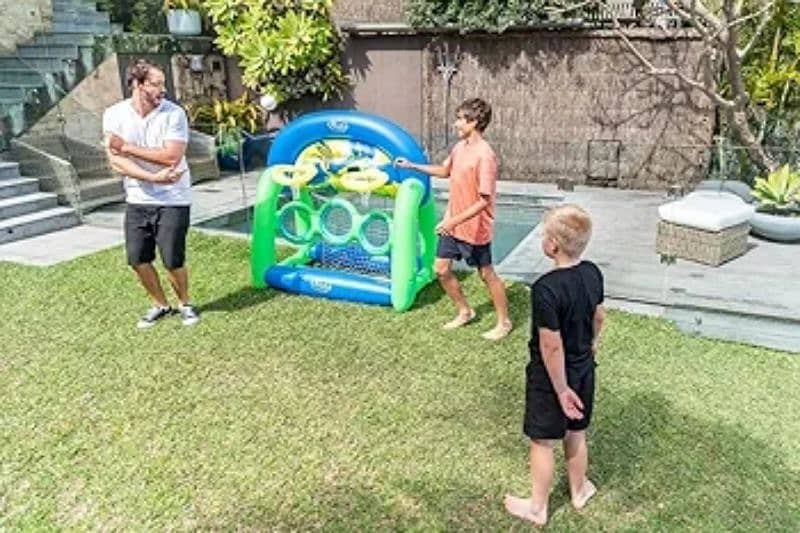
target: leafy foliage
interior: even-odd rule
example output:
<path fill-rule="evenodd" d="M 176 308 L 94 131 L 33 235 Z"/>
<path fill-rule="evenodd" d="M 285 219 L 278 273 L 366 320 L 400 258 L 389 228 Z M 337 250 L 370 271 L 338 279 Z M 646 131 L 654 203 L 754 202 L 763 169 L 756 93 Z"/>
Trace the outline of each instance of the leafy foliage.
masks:
<path fill-rule="evenodd" d="M 202 0 L 163 0 L 163 11 L 174 10 L 187 10 L 202 11 Z"/>
<path fill-rule="evenodd" d="M 167 32 L 166 21 L 162 10 L 163 0 L 98 0 L 97 5 L 99 9 L 108 12 L 113 23 L 121 24 L 126 31 L 137 33 L 163 34 Z"/>
<path fill-rule="evenodd" d="M 777 0 L 774 14 L 746 57 L 742 66 L 742 70 L 749 95 L 753 103 L 760 107 L 764 114 L 763 124 L 758 125 L 765 144 L 794 144 L 797 140 L 797 128 L 800 123 L 800 59 L 800 10 L 796 4 L 789 0 Z M 747 21 L 742 30 L 740 46 L 744 46 L 751 40 L 759 21 L 758 17 Z"/>
<path fill-rule="evenodd" d="M 230 155 L 238 152 L 243 130 L 254 134 L 263 126 L 265 118 L 265 112 L 257 103 L 250 101 L 245 94 L 233 101 L 215 99 L 209 103 L 188 104 L 187 109 L 190 121 L 194 127 L 201 131 L 216 135 L 218 149 L 225 155 Z"/>
<path fill-rule="evenodd" d="M 332 0 L 204 0 L 204 6 L 218 35 L 216 43 L 226 55 L 238 55 L 244 71 L 243 82 L 249 89 L 273 95 L 279 103 L 311 95 L 327 100 L 339 95 L 348 82 L 339 58 L 343 48 L 343 38 L 331 20 Z"/>
<path fill-rule="evenodd" d="M 785 165 L 779 169 L 771 173 L 765 178 L 757 178 L 752 190 L 753 196 L 759 200 L 762 210 L 776 213 L 791 214 L 800 212 L 800 172 L 791 172 L 789 165 Z"/>
<path fill-rule="evenodd" d="M 409 22 L 416 27 L 445 27 L 456 28 L 462 31 L 470 31 L 483 30 L 501 33 L 511 27 L 533 25 L 546 20 L 585 16 L 597 7 L 591 6 L 576 7 L 587 2 L 572 0 L 535 0 L 531 1 L 519 0 L 409 0 L 407 11 Z M 568 9 L 574 5 L 576 9 Z"/>

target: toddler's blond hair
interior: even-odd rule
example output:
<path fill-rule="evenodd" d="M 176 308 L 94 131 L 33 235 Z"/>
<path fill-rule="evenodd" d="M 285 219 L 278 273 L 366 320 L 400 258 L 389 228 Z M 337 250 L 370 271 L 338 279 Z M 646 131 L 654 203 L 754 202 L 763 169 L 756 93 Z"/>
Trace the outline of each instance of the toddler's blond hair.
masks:
<path fill-rule="evenodd" d="M 546 235 L 555 239 L 562 251 L 573 259 L 579 258 L 585 249 L 591 237 L 592 229 L 592 223 L 589 213 L 582 208 L 573 204 L 568 204 L 549 209 L 545 213 L 543 219 L 543 231 Z"/>

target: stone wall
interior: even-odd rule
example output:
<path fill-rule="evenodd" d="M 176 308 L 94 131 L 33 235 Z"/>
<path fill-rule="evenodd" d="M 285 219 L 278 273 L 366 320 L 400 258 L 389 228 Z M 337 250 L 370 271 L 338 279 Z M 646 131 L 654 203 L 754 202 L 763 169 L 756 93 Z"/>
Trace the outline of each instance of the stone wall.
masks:
<path fill-rule="evenodd" d="M 50 26 L 52 19 L 52 0 L 0 0 L 0 53 L 12 53 L 18 44 L 31 39 L 36 31 L 41 31 Z"/>
<path fill-rule="evenodd" d="M 25 138 L 38 137 L 46 137 L 60 134 L 63 120 L 64 133 L 67 137 L 81 141 L 91 145 L 98 145 L 101 138 L 102 116 L 106 108 L 123 99 L 123 89 L 119 73 L 120 69 L 117 54 L 111 54 L 90 75 L 85 78 L 67 95 L 61 100 L 58 106 L 51 109 L 26 133 Z"/>
<path fill-rule="evenodd" d="M 340 23 L 350 22 L 369 23 L 392 22 L 405 22 L 405 12 L 406 0 L 339 0 L 334 3 L 334 18 Z"/>
<path fill-rule="evenodd" d="M 455 107 L 465 98 L 480 96 L 491 103 L 495 114 L 486 136 L 494 144 L 502 162 L 502 179 L 521 181 L 554 181 L 563 177 L 578 183 L 591 182 L 636 188 L 660 189 L 673 184 L 685 184 L 701 180 L 710 152 L 715 117 L 713 103 L 700 92 L 683 90 L 674 79 L 655 79 L 643 73 L 637 60 L 613 32 L 600 31 L 542 32 L 498 36 L 447 36 L 451 57 L 457 48 L 462 58 L 451 81 L 445 118 L 446 85 L 437 67 L 443 40 L 428 41 L 423 58 L 423 140 L 434 159 L 443 158 L 454 139 L 445 128 L 452 128 Z M 632 41 L 650 61 L 661 67 L 679 67 L 690 75 L 697 67 L 700 43 L 689 36 L 668 37 L 662 32 L 639 30 Z"/>

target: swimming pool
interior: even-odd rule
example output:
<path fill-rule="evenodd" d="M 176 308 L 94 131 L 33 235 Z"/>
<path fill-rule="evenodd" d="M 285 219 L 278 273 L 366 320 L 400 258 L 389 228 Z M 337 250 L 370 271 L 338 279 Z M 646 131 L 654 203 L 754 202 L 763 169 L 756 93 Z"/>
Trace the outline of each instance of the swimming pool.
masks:
<path fill-rule="evenodd" d="M 493 262 L 498 264 L 537 226 L 545 209 L 557 203 L 561 198 L 507 194 L 500 194 L 497 198 L 495 214 L 495 235 L 492 245 Z M 244 234 L 251 234 L 252 207 L 245 209 L 239 209 L 218 217 L 199 222 L 196 226 L 202 228 L 227 231 Z M 390 204 L 384 198 L 374 197 L 367 200 L 369 209 L 390 209 Z M 439 193 L 437 197 L 437 211 L 439 218 L 443 215 L 447 201 L 446 195 Z M 359 198 L 352 202 L 358 206 Z"/>

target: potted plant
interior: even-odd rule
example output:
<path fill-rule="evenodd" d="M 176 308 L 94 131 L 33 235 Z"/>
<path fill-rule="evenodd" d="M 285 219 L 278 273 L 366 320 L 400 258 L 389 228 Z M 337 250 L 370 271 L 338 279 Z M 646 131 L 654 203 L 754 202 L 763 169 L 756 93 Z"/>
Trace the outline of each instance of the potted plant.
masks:
<path fill-rule="evenodd" d="M 164 8 L 167 18 L 168 28 L 171 34 L 176 35 L 189 36 L 200 35 L 202 32 L 202 24 L 200 14 L 202 7 L 201 0 L 164 0 Z"/>
<path fill-rule="evenodd" d="M 246 94 L 235 100 L 224 100 L 216 99 L 210 102 L 190 104 L 186 107 L 192 126 L 200 131 L 214 135 L 217 143 L 219 168 L 231 170 L 249 169 L 266 163 L 266 151 L 275 133 L 265 129 L 268 108 L 253 101 Z"/>
<path fill-rule="evenodd" d="M 757 178 L 751 191 L 758 203 L 757 210 L 751 221 L 752 232 L 757 235 L 772 240 L 783 242 L 800 241 L 800 172 L 792 172 L 789 166 L 785 165 L 779 169 L 770 173 L 766 178 Z"/>

